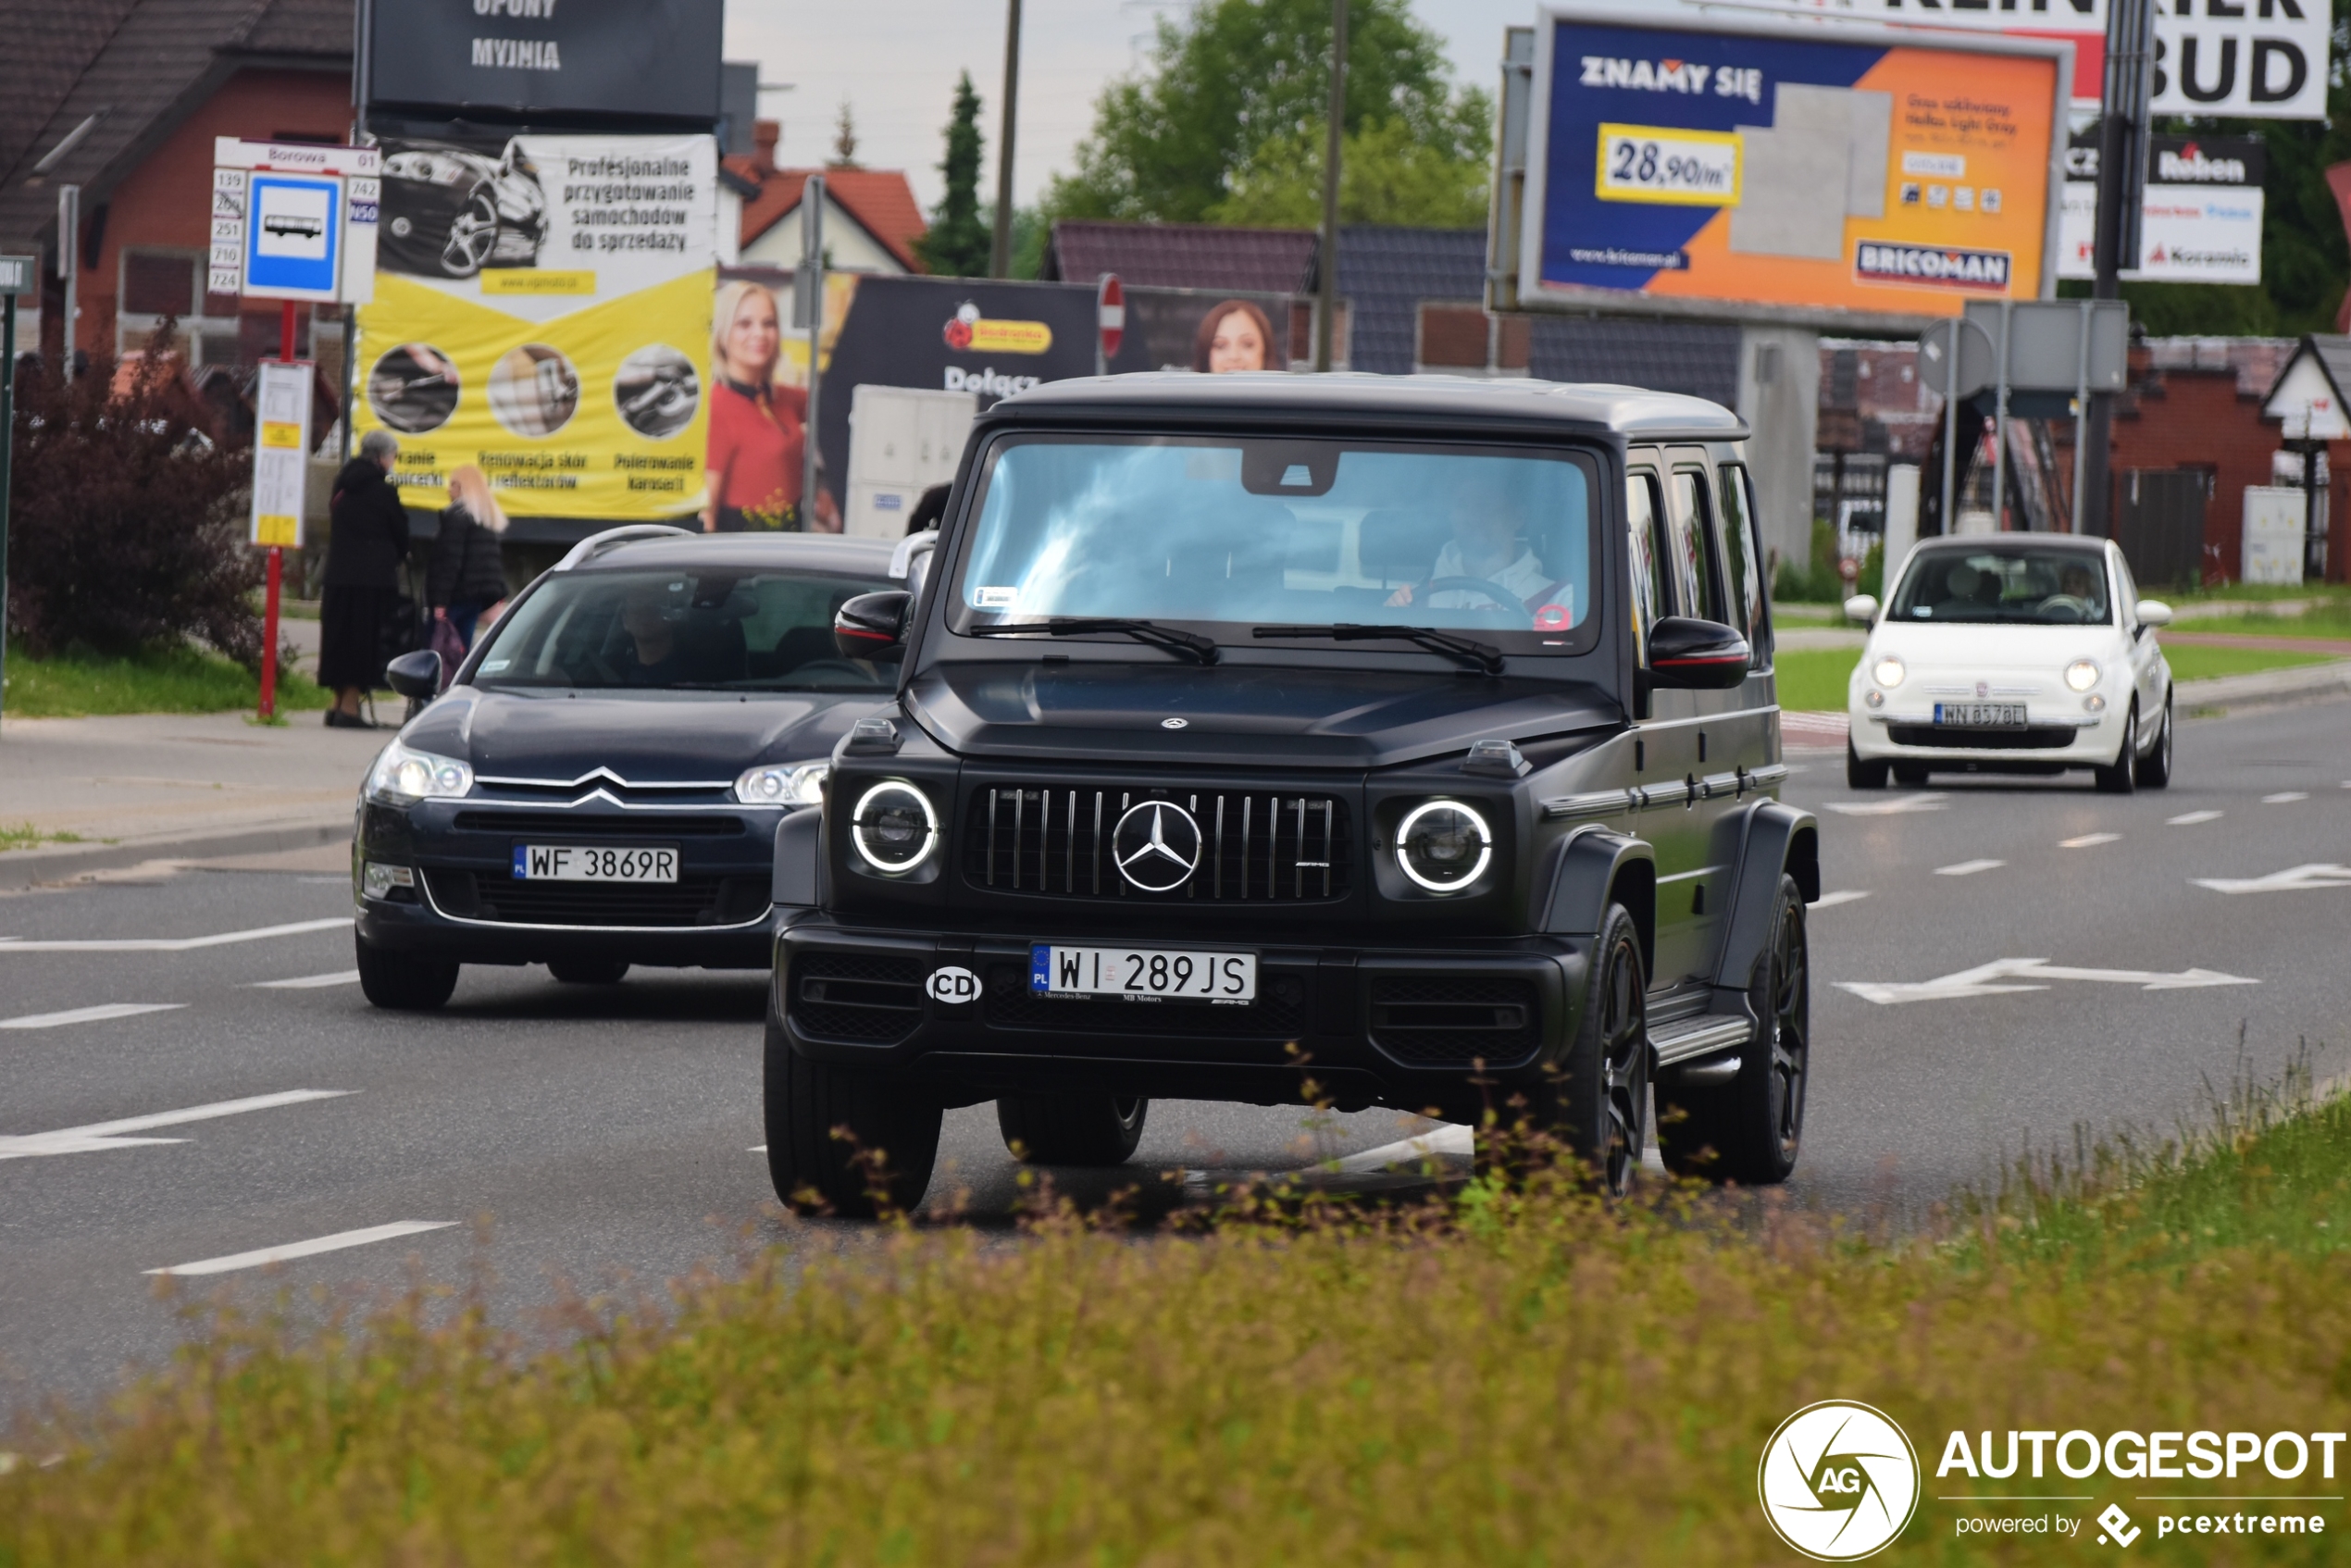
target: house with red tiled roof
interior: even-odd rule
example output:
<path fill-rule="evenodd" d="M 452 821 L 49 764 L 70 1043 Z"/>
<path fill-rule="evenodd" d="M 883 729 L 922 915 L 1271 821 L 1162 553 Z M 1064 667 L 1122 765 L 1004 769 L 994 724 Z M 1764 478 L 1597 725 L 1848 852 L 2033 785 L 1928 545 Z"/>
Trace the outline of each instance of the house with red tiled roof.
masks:
<path fill-rule="evenodd" d="M 754 151 L 725 159 L 726 170 L 754 191 L 741 199 L 740 264 L 787 268 L 797 266 L 802 250 L 801 205 L 809 177 L 821 173 L 825 180 L 824 241 L 834 270 L 896 275 L 924 272 L 915 248 L 927 225 L 903 172 L 851 168 L 778 168 L 774 162 L 780 126 L 774 120 L 759 120 L 754 131 Z"/>

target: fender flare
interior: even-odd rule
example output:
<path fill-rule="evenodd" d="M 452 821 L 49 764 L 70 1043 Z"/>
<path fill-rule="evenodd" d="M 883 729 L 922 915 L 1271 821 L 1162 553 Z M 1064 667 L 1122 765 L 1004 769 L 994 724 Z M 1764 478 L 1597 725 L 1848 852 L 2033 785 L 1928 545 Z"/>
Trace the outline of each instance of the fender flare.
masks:
<path fill-rule="evenodd" d="M 1767 939 L 1782 872 L 1794 876 L 1804 902 L 1814 902 L 1821 897 L 1817 822 L 1812 815 L 1768 798 L 1749 808 L 1742 832 L 1736 879 L 1728 901 L 1715 985 L 1743 992 L 1748 988 L 1755 957 Z"/>
<path fill-rule="evenodd" d="M 1598 931 L 1604 911 L 1611 902 L 1624 903 L 1639 929 L 1645 967 L 1654 968 L 1656 867 L 1654 849 L 1646 841 L 1595 824 L 1576 829 L 1560 842 L 1556 850 L 1543 930 L 1555 935 L 1593 935 Z"/>
<path fill-rule="evenodd" d="M 823 902 L 823 808 L 810 805 L 782 816 L 776 830 L 770 902 L 777 906 L 815 907 Z"/>

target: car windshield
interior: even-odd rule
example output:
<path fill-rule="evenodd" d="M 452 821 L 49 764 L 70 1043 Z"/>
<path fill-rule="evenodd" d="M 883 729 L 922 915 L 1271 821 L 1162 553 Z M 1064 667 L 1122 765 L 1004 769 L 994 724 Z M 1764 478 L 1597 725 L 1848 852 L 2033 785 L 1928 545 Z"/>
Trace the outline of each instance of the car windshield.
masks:
<path fill-rule="evenodd" d="M 1064 617 L 1120 617 L 1188 626 L 1226 644 L 1250 644 L 1254 625 L 1324 626 L 1338 623 L 1467 628 L 1523 653 L 1583 653 L 1598 637 L 1591 468 L 1586 458 L 1562 452 L 1399 442 L 1270 439 L 1040 437 L 1000 442 L 989 453 L 976 527 L 959 579 L 955 630 Z"/>
<path fill-rule="evenodd" d="M 496 629 L 472 678 L 477 687 L 762 691 L 886 691 L 895 687 L 896 666 L 841 657 L 834 643 L 833 615 L 851 597 L 893 586 L 880 579 L 724 567 L 696 570 L 580 572 L 557 576 L 541 584 Z"/>
<path fill-rule="evenodd" d="M 2003 544 L 1996 546 L 1930 549 L 1920 553 L 1904 577 L 1886 618 L 1895 621 L 2057 625 L 2100 624 L 2110 619 L 2108 575 L 2100 554 L 2084 550 Z"/>

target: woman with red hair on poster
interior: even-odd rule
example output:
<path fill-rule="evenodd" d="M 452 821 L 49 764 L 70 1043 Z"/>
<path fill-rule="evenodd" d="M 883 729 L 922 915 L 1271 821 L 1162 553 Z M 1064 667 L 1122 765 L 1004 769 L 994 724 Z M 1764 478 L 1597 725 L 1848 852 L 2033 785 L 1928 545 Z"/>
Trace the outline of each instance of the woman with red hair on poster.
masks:
<path fill-rule="evenodd" d="M 1214 305 L 1202 319 L 1196 341 L 1194 370 L 1204 373 L 1265 370 L 1271 367 L 1274 338 L 1269 321 L 1261 307 L 1245 300 L 1227 299 Z"/>

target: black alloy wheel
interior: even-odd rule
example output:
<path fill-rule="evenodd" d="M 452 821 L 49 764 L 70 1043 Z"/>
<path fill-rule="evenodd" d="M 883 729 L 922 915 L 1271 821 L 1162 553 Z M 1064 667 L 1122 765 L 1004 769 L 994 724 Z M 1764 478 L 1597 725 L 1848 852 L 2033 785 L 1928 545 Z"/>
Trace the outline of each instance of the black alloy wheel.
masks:
<path fill-rule="evenodd" d="M 372 1005 L 384 1010 L 413 1012 L 433 1011 L 445 1004 L 453 993 L 461 970 L 458 961 L 430 955 L 398 952 L 376 947 L 362 937 L 355 937 L 356 964 L 364 994 Z"/>
<path fill-rule="evenodd" d="M 1800 1149 L 1810 1065 L 1809 946 L 1803 897 L 1793 877 L 1783 872 L 1765 951 L 1757 959 L 1748 1002 L 1760 1022 L 1756 1038 L 1741 1050 L 1736 1075 L 1724 1083 L 1688 1087 L 1668 1073 L 1658 1084 L 1661 1157 L 1674 1173 L 1754 1186 L 1781 1184 L 1795 1170 Z"/>
<path fill-rule="evenodd" d="M 866 1219 L 885 1211 L 909 1213 L 922 1201 L 935 1165 L 942 1122 L 941 1106 L 892 1074 L 809 1060 L 794 1050 L 777 1007 L 771 982 L 765 1029 L 764 1073 L 764 1108 L 771 1180 L 779 1201 L 798 1211 Z"/>
<path fill-rule="evenodd" d="M 1860 758 L 1848 737 L 1846 762 L 1846 777 L 1847 787 L 1854 790 L 1882 790 L 1886 786 L 1890 765 L 1883 760 L 1864 762 Z"/>
<path fill-rule="evenodd" d="M 627 960 L 572 958 L 550 961 L 548 966 L 552 978 L 559 983 L 573 985 L 611 985 L 619 983 L 627 975 L 631 965 Z"/>
<path fill-rule="evenodd" d="M 2136 765 L 2135 782 L 2139 789 L 2158 790 L 2166 788 L 2171 777 L 2173 753 L 2173 711 L 2171 694 L 2167 692 L 2164 707 L 2158 722 L 2159 728 L 2155 742 Z"/>
<path fill-rule="evenodd" d="M 1138 1146 L 1149 1111 L 1149 1099 L 1093 1093 L 1005 1096 L 997 1101 L 997 1114 L 1003 1141 L 1026 1164 L 1075 1167 L 1111 1167 L 1126 1164 Z"/>
<path fill-rule="evenodd" d="M 2134 701 L 2126 714 L 2121 745 L 2114 764 L 2109 766 L 2101 765 L 2094 768 L 2096 789 L 2102 792 L 2128 795 L 2133 792 L 2136 785 L 2138 723 L 2137 712 Z"/>
<path fill-rule="evenodd" d="M 1611 903 L 1603 917 L 1577 1031 L 1558 1070 L 1533 1097 L 1536 1127 L 1556 1135 L 1611 1197 L 1627 1192 L 1644 1149 L 1651 1054 L 1646 1024 L 1646 969 L 1636 926 L 1624 907 Z"/>

